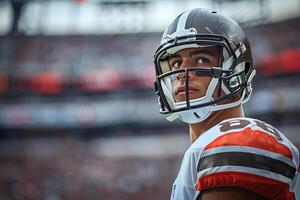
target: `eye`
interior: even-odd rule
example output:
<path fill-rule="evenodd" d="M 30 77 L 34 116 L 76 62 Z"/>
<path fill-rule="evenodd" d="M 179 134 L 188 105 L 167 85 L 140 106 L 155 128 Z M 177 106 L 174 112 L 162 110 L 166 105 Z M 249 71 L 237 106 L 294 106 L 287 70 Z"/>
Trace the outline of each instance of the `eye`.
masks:
<path fill-rule="evenodd" d="M 209 63 L 209 60 L 205 58 L 201 57 L 197 58 L 196 59 L 196 63 L 199 64 L 205 64 Z"/>
<path fill-rule="evenodd" d="M 182 61 L 180 60 L 174 60 L 176 59 L 170 61 L 170 66 L 172 70 L 174 70 L 179 69 L 182 63 Z"/>

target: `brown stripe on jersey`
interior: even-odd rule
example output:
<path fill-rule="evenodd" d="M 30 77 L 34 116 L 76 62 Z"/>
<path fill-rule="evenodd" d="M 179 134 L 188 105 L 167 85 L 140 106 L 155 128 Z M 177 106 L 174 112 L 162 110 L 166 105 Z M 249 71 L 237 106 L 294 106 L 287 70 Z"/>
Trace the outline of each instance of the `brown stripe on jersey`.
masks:
<path fill-rule="evenodd" d="M 250 153 L 238 152 L 228 152 L 224 153 L 220 153 L 214 154 L 201 158 L 198 164 L 197 169 L 198 172 L 209 168 L 221 166 L 238 166 L 254 168 L 268 171 L 279 174 L 288 178 L 293 179 L 295 175 L 296 169 L 282 161 L 278 160 L 265 156 Z"/>

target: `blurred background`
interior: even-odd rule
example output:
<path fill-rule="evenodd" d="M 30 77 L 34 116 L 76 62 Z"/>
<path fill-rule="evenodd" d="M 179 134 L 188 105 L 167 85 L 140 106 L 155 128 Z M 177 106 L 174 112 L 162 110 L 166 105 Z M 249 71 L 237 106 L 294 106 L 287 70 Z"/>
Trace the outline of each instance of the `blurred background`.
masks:
<path fill-rule="evenodd" d="M 153 52 L 158 45 L 164 28 L 180 13 L 190 8 L 205 7 L 218 10 L 238 21 L 245 29 L 251 42 L 255 65 L 258 73 L 254 81 L 254 90 L 252 98 L 245 106 L 246 116 L 260 119 L 272 124 L 280 130 L 300 148 L 300 39 L 300 0 L 283 1 L 279 0 L 137 0 L 0 0 L 0 199 L 7 200 L 71 200 L 84 199 L 161 200 L 169 198 L 172 183 L 177 173 L 183 154 L 189 145 L 188 128 L 181 122 L 170 123 L 159 114 L 156 96 L 153 89 L 154 69 L 152 62 Z"/>

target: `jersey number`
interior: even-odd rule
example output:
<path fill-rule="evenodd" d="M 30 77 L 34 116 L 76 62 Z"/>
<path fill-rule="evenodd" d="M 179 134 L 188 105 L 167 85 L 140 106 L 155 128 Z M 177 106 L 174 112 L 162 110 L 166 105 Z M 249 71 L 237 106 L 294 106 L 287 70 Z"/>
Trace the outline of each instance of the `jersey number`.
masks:
<path fill-rule="evenodd" d="M 221 125 L 220 130 L 220 131 L 225 132 L 232 130 L 245 128 L 247 126 L 252 123 L 248 120 L 244 119 L 235 119 L 219 124 Z M 277 140 L 282 141 L 282 139 L 278 131 L 272 126 L 271 125 L 261 121 L 257 120 L 253 120 L 256 125 L 265 131 L 274 135 L 277 139 Z"/>

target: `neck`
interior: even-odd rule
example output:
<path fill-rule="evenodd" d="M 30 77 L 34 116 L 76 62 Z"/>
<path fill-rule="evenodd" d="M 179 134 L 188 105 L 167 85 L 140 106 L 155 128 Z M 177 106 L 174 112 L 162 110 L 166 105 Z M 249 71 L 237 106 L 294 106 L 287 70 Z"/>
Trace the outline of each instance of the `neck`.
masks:
<path fill-rule="evenodd" d="M 202 122 L 194 124 L 190 124 L 189 126 L 190 134 L 190 139 L 192 143 L 203 133 L 209 129 L 222 121 L 226 119 L 238 117 L 243 117 L 244 115 L 243 109 L 242 106 L 238 106 L 232 108 L 218 111 L 211 114 L 212 115 Z"/>

